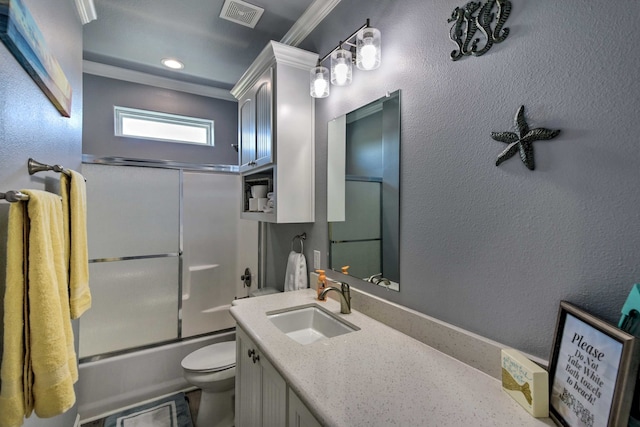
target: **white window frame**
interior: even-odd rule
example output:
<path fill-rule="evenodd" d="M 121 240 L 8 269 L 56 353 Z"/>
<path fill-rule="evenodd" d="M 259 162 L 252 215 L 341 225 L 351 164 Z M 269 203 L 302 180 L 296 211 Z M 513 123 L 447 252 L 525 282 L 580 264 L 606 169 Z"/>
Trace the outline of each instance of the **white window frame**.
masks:
<path fill-rule="evenodd" d="M 214 121 L 205 119 L 152 111 L 118 106 L 114 106 L 114 126 L 115 136 L 131 138 L 144 139 L 203 146 L 214 146 Z M 149 136 L 132 135 L 123 133 L 123 120 L 127 118 L 146 121 L 154 123 L 174 124 L 184 126 L 200 129 L 204 129 L 206 133 L 206 142 L 180 140 Z"/>

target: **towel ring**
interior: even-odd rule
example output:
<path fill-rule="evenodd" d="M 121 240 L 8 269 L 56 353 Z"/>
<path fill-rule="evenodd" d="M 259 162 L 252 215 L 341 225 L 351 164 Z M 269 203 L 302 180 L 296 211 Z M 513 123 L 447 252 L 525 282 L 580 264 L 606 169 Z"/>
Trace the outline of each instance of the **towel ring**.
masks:
<path fill-rule="evenodd" d="M 297 238 L 300 242 L 300 252 L 298 253 L 303 253 L 304 251 L 303 241 L 306 240 L 306 232 L 299 235 L 297 235 L 293 237 L 291 244 L 291 250 L 294 251 L 294 244 Z"/>

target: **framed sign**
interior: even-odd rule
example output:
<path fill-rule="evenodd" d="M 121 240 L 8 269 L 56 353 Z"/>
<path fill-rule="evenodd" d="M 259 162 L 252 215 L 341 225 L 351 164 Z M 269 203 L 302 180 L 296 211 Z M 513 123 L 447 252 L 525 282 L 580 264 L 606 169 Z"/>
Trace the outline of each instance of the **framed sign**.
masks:
<path fill-rule="evenodd" d="M 633 336 L 593 316 L 565 301 L 561 301 L 559 310 L 549 368 L 550 406 L 550 415 L 559 425 L 592 427 L 607 426 L 627 426 L 628 420 L 638 368 L 638 344 Z"/>

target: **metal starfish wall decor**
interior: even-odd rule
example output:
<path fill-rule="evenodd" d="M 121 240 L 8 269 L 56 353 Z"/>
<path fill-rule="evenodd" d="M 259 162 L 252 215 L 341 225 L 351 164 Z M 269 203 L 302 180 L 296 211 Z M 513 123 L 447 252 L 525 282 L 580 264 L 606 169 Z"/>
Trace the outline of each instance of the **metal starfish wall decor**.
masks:
<path fill-rule="evenodd" d="M 480 56 L 487 52 L 495 43 L 499 43 L 505 40 L 509 34 L 509 28 L 502 28 L 509 16 L 511 9 L 511 2 L 508 0 L 490 0 L 485 3 L 474 1 L 469 2 L 463 7 L 459 7 L 455 8 L 447 22 L 454 22 L 450 30 L 450 38 L 459 48 L 451 52 L 451 59 L 456 61 L 467 55 Z M 483 47 L 479 48 L 480 37 L 473 39 L 479 29 L 486 40 Z M 495 14 L 491 12 L 497 4 L 497 11 Z M 490 28 L 496 17 L 495 28 Z"/>
<path fill-rule="evenodd" d="M 499 155 L 495 165 L 498 166 L 503 162 L 519 152 L 522 161 L 528 169 L 535 170 L 533 147 L 532 142 L 539 140 L 549 140 L 556 137 L 560 132 L 560 130 L 551 130 L 543 128 L 530 129 L 524 117 L 524 106 L 521 106 L 518 110 L 515 117 L 515 123 L 519 133 L 509 132 L 492 132 L 491 137 L 495 140 L 509 144 L 505 150 Z"/>

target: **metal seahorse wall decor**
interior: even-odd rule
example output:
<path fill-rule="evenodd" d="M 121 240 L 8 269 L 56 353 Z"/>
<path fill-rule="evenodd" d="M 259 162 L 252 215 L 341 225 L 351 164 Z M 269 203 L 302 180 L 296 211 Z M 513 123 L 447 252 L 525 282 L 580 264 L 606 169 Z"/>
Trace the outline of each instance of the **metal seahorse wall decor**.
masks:
<path fill-rule="evenodd" d="M 494 44 L 504 41 L 509 34 L 509 28 L 503 28 L 510 14 L 512 6 L 510 0 L 489 0 L 484 3 L 477 1 L 468 2 L 465 6 L 455 8 L 447 22 L 453 22 L 450 32 L 450 39 L 459 47 L 451 52 L 451 59 L 456 61 L 465 56 L 480 56 L 489 51 Z M 479 30 L 485 41 L 481 48 L 481 37 L 474 39 Z M 495 20 L 495 26 L 491 28 Z M 494 8 L 498 10 L 494 13 Z"/>

